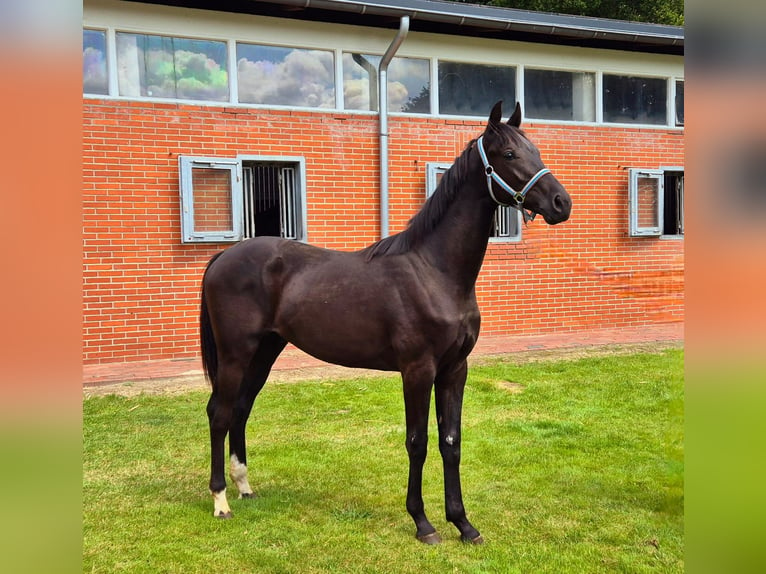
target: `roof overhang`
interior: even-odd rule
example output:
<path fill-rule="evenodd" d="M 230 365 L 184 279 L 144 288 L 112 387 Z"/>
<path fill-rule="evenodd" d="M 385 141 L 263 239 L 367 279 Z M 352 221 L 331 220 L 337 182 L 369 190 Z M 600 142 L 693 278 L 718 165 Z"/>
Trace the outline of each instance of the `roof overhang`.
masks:
<path fill-rule="evenodd" d="M 684 55 L 684 27 L 547 13 L 437 0 L 392 0 L 373 2 L 363 2 L 355 0 L 272 0 L 266 1 L 244 0 L 131 0 L 147 3 L 306 20 L 388 28 L 398 28 L 401 16 L 409 16 L 411 31 L 566 45 L 678 55 Z"/>

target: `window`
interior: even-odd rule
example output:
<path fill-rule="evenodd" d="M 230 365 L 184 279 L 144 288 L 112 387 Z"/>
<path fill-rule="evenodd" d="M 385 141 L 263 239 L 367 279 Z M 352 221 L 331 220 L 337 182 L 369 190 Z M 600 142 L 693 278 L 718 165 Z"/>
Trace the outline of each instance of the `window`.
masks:
<path fill-rule="evenodd" d="M 182 223 L 182 243 L 205 242 L 233 242 L 252 237 L 269 235 L 301 240 L 305 239 L 304 183 L 303 179 L 304 169 L 303 158 L 273 160 L 268 158 L 229 159 L 181 156 L 180 161 L 180 180 Z"/>
<path fill-rule="evenodd" d="M 430 100 L 429 61 L 425 59 L 394 57 L 390 62 L 387 75 L 388 85 L 388 112 L 421 113 L 426 114 L 430 113 Z M 377 84 L 378 80 L 378 66 L 382 56 L 357 53 L 343 53 L 343 84 L 344 108 L 348 110 L 367 110 L 376 111 L 378 106 Z"/>
<path fill-rule="evenodd" d="M 440 60 L 438 64 L 439 114 L 449 114 L 487 117 L 494 104 L 500 99 L 510 102 L 516 101 L 516 68 L 509 66 L 501 66 L 448 62 Z"/>
<path fill-rule="evenodd" d="M 494 229 L 490 238 L 499 241 L 520 241 L 521 237 L 521 212 L 511 207 L 499 205 L 495 213 Z M 448 170 L 451 164 L 447 163 L 428 162 L 426 176 L 426 198 L 430 197 L 433 193 L 441 180 L 442 175 Z"/>
<path fill-rule="evenodd" d="M 663 235 L 676 235 L 680 236 L 684 235 L 684 171 L 678 171 L 666 170 L 663 175 L 664 192 L 663 197 Z"/>
<path fill-rule="evenodd" d="M 675 81 L 675 126 L 684 126 L 684 81 Z"/>
<path fill-rule="evenodd" d="M 293 163 L 274 162 L 243 161 L 244 238 L 268 235 L 292 239 L 302 239 L 300 220 L 298 216 L 300 205 L 298 174 L 299 166 Z"/>
<path fill-rule="evenodd" d="M 252 44 L 237 43 L 237 70 L 239 102 L 246 103 L 321 108 L 335 108 L 334 56 L 332 51 L 300 49 Z"/>
<path fill-rule="evenodd" d="M 108 83 L 106 49 L 106 35 L 104 31 L 83 29 L 83 93 L 95 94 L 99 94 L 103 95 L 108 94 Z"/>
<path fill-rule="evenodd" d="M 603 74 L 603 114 L 604 122 L 615 123 L 667 124 L 667 80 L 663 78 L 651 78 L 613 75 Z"/>
<path fill-rule="evenodd" d="M 547 70 L 524 69 L 525 116 L 532 119 L 539 119 L 595 122 L 595 74 L 587 73 Z"/>
<path fill-rule="evenodd" d="M 260 44 L 246 41 L 198 39 L 152 34 L 117 32 L 83 28 L 83 93 L 134 98 L 158 98 L 302 108 L 378 111 L 378 66 L 382 56 L 356 52 Z M 452 115 L 485 118 L 496 101 L 523 101 L 525 118 L 541 120 L 672 126 L 684 126 L 684 81 L 681 77 L 646 77 L 623 74 L 528 68 L 521 69 L 517 66 L 439 60 L 436 56 L 418 58 L 398 56 L 392 59 L 387 73 L 389 113 Z M 553 54 L 548 55 L 552 66 L 556 66 Z M 517 91 L 517 78 L 524 88 Z"/>
<path fill-rule="evenodd" d="M 119 94 L 125 96 L 140 96 L 217 101 L 229 101 L 227 62 L 227 46 L 226 42 L 140 34 L 116 33 Z"/>
<path fill-rule="evenodd" d="M 680 168 L 669 168 L 667 169 L 629 169 L 629 232 L 631 236 L 684 236 L 684 171 Z"/>

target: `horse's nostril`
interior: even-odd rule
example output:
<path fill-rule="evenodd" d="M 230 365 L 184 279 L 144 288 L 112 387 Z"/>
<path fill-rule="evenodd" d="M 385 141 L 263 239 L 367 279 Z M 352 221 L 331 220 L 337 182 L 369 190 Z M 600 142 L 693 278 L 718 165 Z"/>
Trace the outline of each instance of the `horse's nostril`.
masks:
<path fill-rule="evenodd" d="M 563 211 L 564 203 L 562 199 L 561 195 L 557 194 L 553 197 L 553 200 L 552 200 L 555 211 L 559 212 Z"/>

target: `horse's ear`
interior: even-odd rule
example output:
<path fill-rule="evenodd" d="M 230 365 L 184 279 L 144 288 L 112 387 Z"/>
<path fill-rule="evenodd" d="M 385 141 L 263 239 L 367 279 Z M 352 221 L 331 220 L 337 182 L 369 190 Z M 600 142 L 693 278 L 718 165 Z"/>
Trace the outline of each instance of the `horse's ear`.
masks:
<path fill-rule="evenodd" d="M 493 107 L 490 113 L 489 119 L 489 123 L 497 125 L 501 123 L 502 119 L 502 100 L 499 100 Z"/>
<path fill-rule="evenodd" d="M 522 115 L 521 108 L 519 102 L 516 102 L 516 106 L 514 111 L 507 123 L 514 127 L 519 128 L 521 124 Z"/>

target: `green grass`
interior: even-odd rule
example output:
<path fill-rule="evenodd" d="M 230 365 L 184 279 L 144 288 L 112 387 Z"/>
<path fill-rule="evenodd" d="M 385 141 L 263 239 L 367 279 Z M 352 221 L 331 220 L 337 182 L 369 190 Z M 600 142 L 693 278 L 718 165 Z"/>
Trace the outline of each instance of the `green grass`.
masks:
<path fill-rule="evenodd" d="M 206 394 L 197 392 L 179 396 L 95 397 L 84 400 L 84 572 L 298 572 L 444 572 L 497 573 L 683 572 L 683 353 L 677 349 L 665 352 L 522 364 L 502 362 L 471 369 L 464 403 L 462 480 L 468 516 L 487 541 L 476 547 L 460 543 L 457 530 L 444 520 L 442 479 L 432 411 L 430 451 L 423 480 L 426 511 L 445 541 L 434 548 L 416 542 L 413 524 L 404 507 L 408 463 L 404 447 L 405 426 L 401 385 L 397 377 L 267 385 L 257 400 L 248 427 L 250 481 L 259 498 L 239 501 L 232 484 L 227 491 L 235 518 L 223 521 L 212 518 L 212 501 L 206 489 L 209 476 Z"/>

